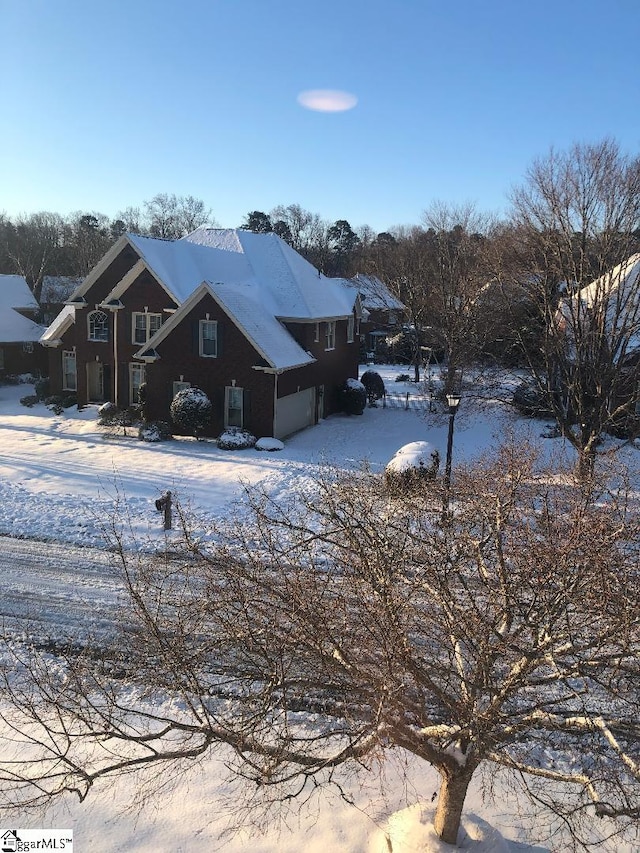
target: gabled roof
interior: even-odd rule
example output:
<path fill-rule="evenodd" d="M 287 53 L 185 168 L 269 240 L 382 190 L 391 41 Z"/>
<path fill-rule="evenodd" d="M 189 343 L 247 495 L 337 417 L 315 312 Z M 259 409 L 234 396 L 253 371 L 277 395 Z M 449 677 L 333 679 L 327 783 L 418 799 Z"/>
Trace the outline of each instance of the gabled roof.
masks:
<path fill-rule="evenodd" d="M 607 337 L 617 356 L 622 356 L 640 348 L 640 253 L 633 255 L 561 303 L 558 313 L 559 325 L 569 329 L 586 317 L 586 313 L 599 309 L 603 311 Z"/>
<path fill-rule="evenodd" d="M 60 342 L 62 336 L 75 321 L 75 306 L 67 304 L 55 318 L 51 324 L 44 332 L 39 339 L 40 343 L 45 346 L 57 346 Z"/>
<path fill-rule="evenodd" d="M 219 283 L 203 282 L 169 318 L 152 338 L 136 353 L 136 357 L 141 359 L 155 357 L 155 351 L 158 346 L 206 294 L 210 295 L 221 307 L 238 327 L 271 369 L 278 370 L 287 370 L 313 363 L 315 359 L 298 344 L 281 323 L 262 304 L 262 289 L 256 284 L 240 288 L 236 286 Z"/>
<path fill-rule="evenodd" d="M 400 311 L 406 310 L 406 306 L 396 297 L 392 294 L 386 285 L 375 275 L 366 275 L 358 273 L 355 277 L 349 280 L 349 284 L 357 289 L 360 295 L 364 308 L 368 311 L 377 310 Z"/>
<path fill-rule="evenodd" d="M 17 275 L 0 275 L 0 312 L 9 309 L 36 310 L 40 307 L 37 301 L 23 276 Z"/>

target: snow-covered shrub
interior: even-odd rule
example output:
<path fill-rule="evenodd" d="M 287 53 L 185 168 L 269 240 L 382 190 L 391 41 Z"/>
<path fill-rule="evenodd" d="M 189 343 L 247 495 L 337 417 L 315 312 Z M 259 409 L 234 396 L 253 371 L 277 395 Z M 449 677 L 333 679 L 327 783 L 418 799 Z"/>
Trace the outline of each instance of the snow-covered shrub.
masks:
<path fill-rule="evenodd" d="M 270 437 L 263 437 L 258 440 L 255 445 L 255 449 L 261 451 L 269 451 L 267 452 L 278 451 L 284 449 L 284 443 L 277 439 Z"/>
<path fill-rule="evenodd" d="M 395 381 L 398 382 L 410 382 L 411 378 L 409 374 L 407 373 L 401 373 L 396 376 Z"/>
<path fill-rule="evenodd" d="M 367 403 L 367 393 L 364 385 L 358 380 L 352 379 L 348 379 L 339 390 L 340 409 L 349 415 L 362 415 Z"/>
<path fill-rule="evenodd" d="M 217 438 L 217 445 L 220 449 L 227 450 L 244 449 L 256 446 L 256 437 L 246 430 L 235 427 L 230 427 Z"/>
<path fill-rule="evenodd" d="M 440 463 L 440 455 L 437 449 L 427 441 L 416 441 L 403 446 L 394 455 L 385 468 L 385 482 L 390 489 L 406 492 L 418 487 L 425 480 L 431 480 L 435 478 L 438 472 Z"/>
<path fill-rule="evenodd" d="M 143 422 L 139 428 L 138 433 L 138 438 L 143 441 L 152 443 L 167 440 L 171 438 L 171 432 L 170 425 L 164 421 L 156 421 L 152 422 Z"/>
<path fill-rule="evenodd" d="M 170 412 L 173 422 L 179 427 L 199 438 L 210 423 L 212 412 L 212 403 L 204 392 L 196 387 L 189 387 L 178 392 L 171 403 Z"/>
<path fill-rule="evenodd" d="M 109 401 L 98 407 L 98 426 L 105 428 L 105 433 L 114 435 L 119 433 L 121 429 L 123 436 L 127 436 L 127 428 L 135 426 L 140 421 L 140 415 L 139 408 L 134 406 L 121 408 Z"/>
<path fill-rule="evenodd" d="M 48 377 L 38 378 L 34 383 L 34 393 L 37 397 L 39 401 L 45 400 L 46 398 L 50 396 L 50 383 Z"/>
<path fill-rule="evenodd" d="M 44 402 L 47 407 L 57 415 L 61 414 L 64 410 L 78 404 L 77 403 L 77 396 L 74 394 L 66 394 L 62 395 L 54 395 L 46 398 Z"/>
<path fill-rule="evenodd" d="M 29 395 L 20 398 L 20 404 L 26 407 L 30 408 L 34 406 L 35 404 L 39 402 L 39 397 L 35 394 Z"/>
<path fill-rule="evenodd" d="M 384 382 L 379 373 L 373 370 L 368 370 L 363 373 L 360 380 L 365 388 L 369 405 L 371 407 L 375 406 L 376 402 L 384 397 L 385 391 L 385 387 Z"/>

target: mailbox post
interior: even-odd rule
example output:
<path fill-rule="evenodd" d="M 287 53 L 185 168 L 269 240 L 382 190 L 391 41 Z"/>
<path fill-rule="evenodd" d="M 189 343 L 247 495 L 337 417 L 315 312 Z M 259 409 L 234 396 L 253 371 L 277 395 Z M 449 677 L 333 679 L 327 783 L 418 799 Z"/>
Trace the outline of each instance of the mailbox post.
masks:
<path fill-rule="evenodd" d="M 172 498 L 171 491 L 167 491 L 160 498 L 155 501 L 155 506 L 158 512 L 163 512 L 163 526 L 164 530 L 170 530 L 172 527 Z"/>

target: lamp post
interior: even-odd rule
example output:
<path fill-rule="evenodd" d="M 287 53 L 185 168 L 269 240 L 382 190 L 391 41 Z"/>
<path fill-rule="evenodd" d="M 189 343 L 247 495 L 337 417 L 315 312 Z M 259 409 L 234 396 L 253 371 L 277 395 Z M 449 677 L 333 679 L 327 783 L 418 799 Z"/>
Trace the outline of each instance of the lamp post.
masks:
<path fill-rule="evenodd" d="M 453 443 L 454 423 L 455 416 L 461 401 L 460 395 L 456 394 L 447 394 L 447 402 L 449 409 L 449 421 L 447 445 L 446 460 L 444 480 L 444 495 L 443 500 L 442 523 L 447 524 L 450 519 L 449 507 Z"/>

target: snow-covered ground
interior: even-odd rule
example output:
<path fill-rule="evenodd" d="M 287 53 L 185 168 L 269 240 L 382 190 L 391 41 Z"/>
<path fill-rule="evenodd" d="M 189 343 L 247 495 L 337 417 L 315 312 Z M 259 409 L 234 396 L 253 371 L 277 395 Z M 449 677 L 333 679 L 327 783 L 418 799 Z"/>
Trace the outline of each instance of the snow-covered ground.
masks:
<path fill-rule="evenodd" d="M 272 453 L 253 449 L 222 451 L 212 442 L 183 439 L 149 445 L 131 437 L 106 437 L 97 425 L 96 408 L 71 409 L 57 416 L 41 404 L 27 409 L 18 400 L 32 391 L 29 385 L 0 386 L 0 535 L 94 545 L 103 544 L 99 523 L 113 512 L 115 502 L 125 502 L 135 534 L 148 541 L 163 541 L 161 517 L 154 502 L 168 488 L 203 518 L 224 513 L 241 492 L 241 483 L 265 483 L 278 495 L 297 488 L 322 465 L 359 466 L 365 461 L 375 470 L 382 470 L 398 448 L 410 442 L 427 440 L 445 459 L 448 423 L 447 415 L 392 408 L 367 408 L 361 417 L 334 416 L 286 440 L 284 449 Z M 225 798 L 223 756 L 211 759 L 177 782 L 176 793 L 137 812 L 130 809 L 133 799 L 132 782 L 101 782 L 85 805 L 69 799 L 43 816 L 40 827 L 74 828 L 76 850 L 109 853 L 126 850 L 141 853 L 197 853 L 214 850 L 260 853 L 334 853 L 382 853 L 388 851 L 386 832 L 392 832 L 395 852 L 449 850 L 417 830 L 426 817 L 414 803 L 422 797 L 425 810 L 438 786 L 434 771 L 412 758 L 402 772 L 390 762 L 382 792 L 372 778 L 365 789 L 350 788 L 359 808 L 347 805 L 334 794 L 323 795 L 301 819 L 291 818 L 279 832 L 271 828 L 265 835 L 218 838 L 228 821 L 221 804 Z M 532 845 L 527 810 L 505 794 L 485 803 L 479 779 L 468 794 L 465 848 L 480 851 L 541 852 L 558 848 Z M 561 450 L 558 441 L 540 438 L 545 424 L 520 418 L 512 411 L 496 404 L 479 406 L 470 395 L 464 397 L 455 421 L 454 464 L 492 450 L 511 430 L 540 444 L 544 450 Z M 417 386 L 393 381 L 401 368 L 377 367 L 391 391 L 414 393 Z M 617 840 L 612 850 L 629 853 L 634 846 Z"/>

